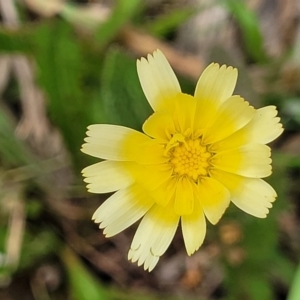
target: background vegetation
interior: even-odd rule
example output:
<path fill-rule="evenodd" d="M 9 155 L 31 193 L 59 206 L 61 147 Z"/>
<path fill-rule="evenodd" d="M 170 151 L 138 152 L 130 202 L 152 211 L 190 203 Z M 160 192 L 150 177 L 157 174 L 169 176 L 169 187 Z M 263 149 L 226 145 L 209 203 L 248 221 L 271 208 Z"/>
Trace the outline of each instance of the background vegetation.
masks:
<path fill-rule="evenodd" d="M 0 299 L 7 300 L 92 300 L 153 299 L 266 300 L 300 300 L 300 267 L 298 267 L 300 250 L 300 184 L 300 6 L 298 0 L 215 0 L 114 0 L 67 1 L 59 0 L 0 0 L 0 239 Z M 231 206 L 217 226 L 209 226 L 204 246 L 193 257 L 187 257 L 180 232 L 153 272 L 149 274 L 127 260 L 127 252 L 135 230 L 134 226 L 113 238 L 105 239 L 102 233 L 90 219 L 93 212 L 107 196 L 87 194 L 79 170 L 95 161 L 80 152 L 87 125 L 95 123 L 119 124 L 139 129 L 151 111 L 142 92 L 137 76 L 135 62 L 137 58 L 144 56 L 158 48 L 165 53 L 179 77 L 184 91 L 193 93 L 196 81 L 204 67 L 212 61 L 236 66 L 240 70 L 236 93 L 242 95 L 257 108 L 269 104 L 277 104 L 285 129 L 284 135 L 272 145 L 274 173 L 268 180 L 277 190 L 278 198 L 267 219 L 261 220 L 247 215 Z"/>

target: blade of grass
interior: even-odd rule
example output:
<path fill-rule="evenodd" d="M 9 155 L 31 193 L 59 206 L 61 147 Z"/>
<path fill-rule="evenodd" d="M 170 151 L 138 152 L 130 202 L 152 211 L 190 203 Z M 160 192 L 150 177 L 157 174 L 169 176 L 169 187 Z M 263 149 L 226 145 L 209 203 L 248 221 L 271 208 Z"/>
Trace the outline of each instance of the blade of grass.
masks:
<path fill-rule="evenodd" d="M 297 270 L 294 277 L 292 284 L 290 288 L 290 290 L 288 294 L 287 300 L 299 300 L 300 298 L 300 264 L 299 262 Z"/>
<path fill-rule="evenodd" d="M 15 30 L 15 29 L 0 28 L 0 51 L 3 52 L 19 52 L 26 53 L 31 52 L 32 46 L 32 44 L 31 33 L 25 29 L 24 28 Z"/>
<path fill-rule="evenodd" d="M 115 6 L 110 17 L 105 23 L 101 24 L 96 32 L 96 39 L 98 43 L 102 46 L 107 45 L 118 33 L 122 27 L 128 23 L 138 10 L 142 2 L 139 0 L 123 1 L 125 0 L 119 0 L 115 2 Z"/>
<path fill-rule="evenodd" d="M 151 113 L 151 109 L 143 93 L 138 80 L 135 60 L 125 54 L 119 50 L 111 48 L 106 57 L 103 65 L 101 77 L 101 85 L 99 91 L 99 98 L 94 107 L 94 113 L 95 118 L 98 118 L 98 122 L 103 122 L 101 118 L 106 115 L 106 122 L 126 126 L 140 130 L 143 122 Z"/>
<path fill-rule="evenodd" d="M 52 22 L 46 22 L 40 25 L 36 31 L 35 40 L 35 55 L 39 69 L 39 82 L 41 86 L 45 91 L 48 102 L 48 108 L 50 119 L 59 129 L 64 138 L 64 141 L 72 157 L 74 165 L 78 168 L 81 168 L 82 156 L 79 150 L 84 137 L 86 128 L 90 123 L 89 115 L 87 114 L 89 105 L 89 98 L 85 90 L 84 79 L 85 73 L 82 72 L 84 63 L 83 54 L 80 42 L 76 37 L 70 24 L 62 20 L 56 20 Z"/>
<path fill-rule="evenodd" d="M 186 21 L 198 11 L 189 7 L 184 9 L 178 10 L 177 9 L 169 12 L 166 14 L 159 17 L 152 21 L 147 23 L 145 26 L 146 31 L 154 35 L 159 36 L 163 36 L 172 30 L 175 29 L 184 22 Z"/>
<path fill-rule="evenodd" d="M 251 58 L 258 63 L 262 63 L 267 62 L 267 55 L 263 47 L 263 39 L 261 34 L 258 20 L 256 14 L 246 6 L 245 1 L 237 0 L 227 0 L 223 2 L 225 6 L 232 15 L 237 22 L 241 29 L 246 50 Z"/>
<path fill-rule="evenodd" d="M 66 266 L 67 271 L 73 299 L 78 300 L 95 300 L 104 299 L 108 300 L 111 299 L 106 290 L 91 274 L 83 265 L 73 252 L 69 248 L 65 248 L 62 254 L 62 259 Z"/>

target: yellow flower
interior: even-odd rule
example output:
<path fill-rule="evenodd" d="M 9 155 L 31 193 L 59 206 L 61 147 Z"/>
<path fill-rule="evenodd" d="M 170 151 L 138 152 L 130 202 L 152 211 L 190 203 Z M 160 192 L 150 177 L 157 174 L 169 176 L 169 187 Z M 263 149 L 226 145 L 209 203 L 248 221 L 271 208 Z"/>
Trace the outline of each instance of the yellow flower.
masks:
<path fill-rule="evenodd" d="M 182 93 L 177 78 L 163 54 L 158 50 L 151 55 L 138 61 L 137 68 L 142 88 L 154 112 L 143 124 L 143 133 L 125 127 L 105 124 L 89 126 L 82 152 L 106 160 L 83 169 L 83 174 L 88 190 L 93 193 L 101 193 L 116 192 L 96 210 L 92 219 L 100 225 L 107 237 L 115 235 L 142 218 L 129 250 L 128 259 L 151 271 L 170 244 L 180 221 L 187 254 L 192 255 L 202 245 L 206 231 L 206 218 L 213 224 L 217 223 L 231 202 L 244 211 L 259 218 L 265 218 L 277 195 L 273 188 L 261 178 L 271 175 L 271 149 L 265 145 L 280 135 L 283 130 L 274 105 L 255 110 L 247 101 L 237 95 L 232 95 L 237 79 L 237 69 L 213 63 L 206 68 L 198 81 L 194 96 Z"/>

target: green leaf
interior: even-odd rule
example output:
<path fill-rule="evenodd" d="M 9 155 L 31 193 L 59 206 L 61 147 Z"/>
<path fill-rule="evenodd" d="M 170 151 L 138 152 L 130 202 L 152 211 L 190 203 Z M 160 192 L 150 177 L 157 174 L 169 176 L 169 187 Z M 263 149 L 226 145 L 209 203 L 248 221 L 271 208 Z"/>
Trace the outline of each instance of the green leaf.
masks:
<path fill-rule="evenodd" d="M 163 297 L 156 296 L 149 293 L 143 293 L 135 291 L 123 291 L 119 289 L 115 289 L 106 287 L 98 280 L 88 270 L 73 252 L 69 248 L 65 248 L 61 256 L 64 263 L 66 267 L 67 272 L 72 295 L 74 300 L 156 300 L 160 299 L 171 300 L 179 300 L 183 297 L 175 297 L 177 296 L 169 297 L 163 294 Z M 194 298 L 186 296 L 184 299 L 188 300 Z"/>
<path fill-rule="evenodd" d="M 292 282 L 295 272 L 295 268 L 296 270 L 295 264 L 291 261 L 289 259 L 282 251 L 278 251 L 277 255 L 274 257 L 273 262 L 273 268 L 272 273 L 275 274 L 276 278 L 280 278 L 281 281 L 287 285 L 288 285 Z"/>
<path fill-rule="evenodd" d="M 62 255 L 62 259 L 65 264 L 67 271 L 73 299 L 78 300 L 95 300 L 104 299 L 108 300 L 111 299 L 108 294 L 106 290 L 91 274 L 83 265 L 81 262 L 71 250 L 66 247 Z"/>
<path fill-rule="evenodd" d="M 101 83 L 99 90 L 97 102 L 95 100 L 93 109 L 95 122 L 100 123 L 108 123 L 126 126 L 140 130 L 143 123 L 149 116 L 151 113 L 151 109 L 143 93 L 138 79 L 135 60 L 125 54 L 119 50 L 111 48 L 108 52 L 104 62 L 101 77 Z"/>
<path fill-rule="evenodd" d="M 79 150 L 85 135 L 86 128 L 90 123 L 88 112 L 88 108 L 90 103 L 88 94 L 85 94 L 85 87 L 83 84 L 84 75 L 82 71 L 84 59 L 79 42 L 74 34 L 72 27 L 67 22 L 54 20 L 54 22 L 41 24 L 36 32 L 35 41 L 35 56 L 38 64 L 39 72 L 39 81 L 45 92 L 48 103 L 48 109 L 50 118 L 59 129 L 63 136 L 67 147 L 71 154 L 75 165 L 80 167 L 80 163 L 82 156 Z"/>
<path fill-rule="evenodd" d="M 96 39 L 98 43 L 102 46 L 107 45 L 118 33 L 132 18 L 136 13 L 143 1 L 139 0 L 132 0 L 128 1 L 120 0 L 115 1 L 115 6 L 108 20 L 104 23 L 100 25 L 96 33 Z"/>
<path fill-rule="evenodd" d="M 273 293 L 271 283 L 265 278 L 260 277 L 262 276 L 257 276 L 257 275 L 256 271 L 254 274 L 248 274 L 247 283 L 247 289 L 249 293 L 250 297 L 250 299 L 257 300 L 262 300 L 260 299 L 269 300 L 273 300 L 275 296 Z"/>
<path fill-rule="evenodd" d="M 223 2 L 224 4 L 235 19 L 240 27 L 243 36 L 243 40 L 248 54 L 254 61 L 262 63 L 267 61 L 267 55 L 264 50 L 263 45 L 263 39 L 260 30 L 259 23 L 257 17 L 253 11 L 248 8 L 243 0 L 227 0 Z"/>
<path fill-rule="evenodd" d="M 0 252 L 3 256 L 4 249 L 5 251 L 5 246 L 7 235 L 7 228 L 8 230 L 7 226 L 4 226 L 4 224 L 1 224 L 0 229 Z M 1 219 L 4 219 L 2 215 L 1 214 Z M 0 267 L 2 263 L 3 262 L 0 262 Z"/>
<path fill-rule="evenodd" d="M 299 300 L 300 298 L 300 264 L 299 262 L 297 270 L 294 277 L 292 284 L 290 288 L 290 290 L 288 294 L 287 300 Z"/>
<path fill-rule="evenodd" d="M 25 30 L 24 28 L 16 30 L 14 29 L 0 28 L 0 52 L 18 52 L 27 53 L 32 51 L 33 45 L 30 31 Z"/>
<path fill-rule="evenodd" d="M 146 24 L 145 29 L 150 33 L 157 36 L 163 36 L 170 32 L 171 30 L 175 29 L 184 22 L 186 21 L 198 11 L 189 7 L 187 8 L 178 10 L 178 9 L 171 11 L 166 14 L 159 17 L 151 21 Z"/>
<path fill-rule="evenodd" d="M 28 228 L 27 231 L 26 229 L 23 243 L 19 266 L 18 268 L 21 269 L 27 268 L 33 265 L 38 261 L 42 259 L 46 256 L 50 254 L 56 253 L 60 246 L 60 243 L 55 233 L 48 229 L 42 228 L 40 232 L 36 233 L 31 232 Z"/>

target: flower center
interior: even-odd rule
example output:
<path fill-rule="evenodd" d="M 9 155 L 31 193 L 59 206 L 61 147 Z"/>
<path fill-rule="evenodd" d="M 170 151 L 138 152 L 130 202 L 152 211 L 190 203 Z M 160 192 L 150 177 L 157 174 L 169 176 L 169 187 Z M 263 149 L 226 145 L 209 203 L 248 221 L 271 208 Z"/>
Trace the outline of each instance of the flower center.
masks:
<path fill-rule="evenodd" d="M 199 176 L 208 176 L 208 168 L 210 165 L 209 161 L 212 155 L 207 149 L 207 147 L 201 144 L 201 138 L 193 139 L 187 139 L 181 134 L 175 134 L 166 146 L 166 150 L 170 156 L 170 161 L 169 161 L 172 165 L 174 174 L 177 175 L 182 176 L 186 175 L 196 182 Z"/>

